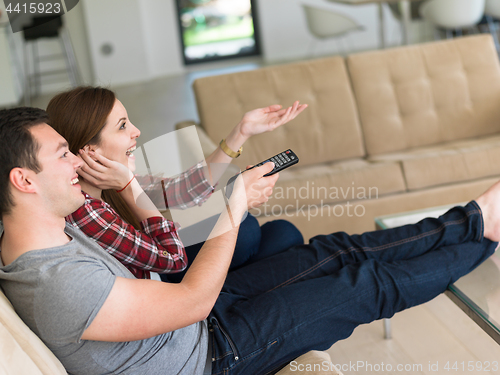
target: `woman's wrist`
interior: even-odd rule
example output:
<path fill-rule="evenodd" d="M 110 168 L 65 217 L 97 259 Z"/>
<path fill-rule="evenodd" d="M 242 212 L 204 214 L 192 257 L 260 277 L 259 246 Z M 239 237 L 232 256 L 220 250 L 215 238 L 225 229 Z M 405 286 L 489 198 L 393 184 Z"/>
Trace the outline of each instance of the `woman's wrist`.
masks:
<path fill-rule="evenodd" d="M 235 150 L 239 150 L 243 145 L 250 137 L 244 134 L 241 129 L 242 129 L 242 123 L 240 122 L 231 132 L 225 139 L 226 143 L 226 144 L 230 149 Z"/>
<path fill-rule="evenodd" d="M 116 190 L 117 193 L 121 193 L 122 192 L 131 184 L 135 177 L 136 176 L 132 176 L 132 177 L 124 187 L 118 190 Z"/>

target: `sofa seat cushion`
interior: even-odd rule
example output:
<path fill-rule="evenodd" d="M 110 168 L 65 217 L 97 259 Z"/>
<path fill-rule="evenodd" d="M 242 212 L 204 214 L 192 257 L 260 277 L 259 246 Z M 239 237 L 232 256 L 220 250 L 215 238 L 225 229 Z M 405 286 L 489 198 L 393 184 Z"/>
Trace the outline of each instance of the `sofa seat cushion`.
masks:
<path fill-rule="evenodd" d="M 417 190 L 442 185 L 462 182 L 500 175 L 500 135 L 490 137 L 452 142 L 441 145 L 416 149 L 410 151 L 377 156 L 369 159 L 373 161 L 395 162 L 399 161 L 402 166 L 408 190 Z"/>
<path fill-rule="evenodd" d="M 0 343 L 0 374 L 4 370 L 8 374 L 29 374 L 58 375 L 67 374 L 63 366 L 55 356 L 35 334 L 25 324 L 16 313 L 13 307 L 0 288 Z"/>
<path fill-rule="evenodd" d="M 270 214 L 278 214 L 284 210 L 288 212 L 294 212 L 303 205 L 318 205 L 336 202 L 356 201 L 362 199 L 371 199 L 386 195 L 405 191 L 405 185 L 403 175 L 399 163 L 395 162 L 368 162 L 362 159 L 353 159 L 339 162 L 324 163 L 313 166 L 300 167 L 296 166 L 284 171 L 280 172 L 280 177 L 273 190 L 273 194 L 270 199 L 265 205 L 260 207 L 253 213 L 257 215 Z"/>

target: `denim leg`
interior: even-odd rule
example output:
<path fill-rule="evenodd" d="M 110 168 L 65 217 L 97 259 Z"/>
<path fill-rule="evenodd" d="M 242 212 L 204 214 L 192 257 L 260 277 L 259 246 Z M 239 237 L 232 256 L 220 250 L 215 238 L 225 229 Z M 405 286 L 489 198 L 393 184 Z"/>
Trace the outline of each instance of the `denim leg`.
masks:
<path fill-rule="evenodd" d="M 262 235 L 261 232 L 261 228 L 256 218 L 250 214 L 248 214 L 244 221 L 240 225 L 232 261 L 230 265 L 230 270 L 241 266 L 258 253 Z"/>
<path fill-rule="evenodd" d="M 251 257 L 245 264 L 249 264 L 271 256 L 286 250 L 293 246 L 303 244 L 304 240 L 302 235 L 295 225 L 288 221 L 284 220 L 276 220 L 267 222 L 260 227 L 261 233 L 261 238 L 258 252 Z"/>
<path fill-rule="evenodd" d="M 359 235 L 351 235 L 341 232 L 313 237 L 307 244 L 292 247 L 288 250 L 229 273 L 223 291 L 234 294 L 249 296 L 266 292 L 276 287 L 302 280 L 324 276 L 340 269 L 347 265 L 371 259 L 390 261 L 401 259 L 409 259 L 441 247 L 471 241 L 481 241 L 483 233 L 483 222 L 479 207 L 475 202 L 471 202 L 464 207 L 454 207 L 438 218 L 428 218 L 414 224 L 386 230 L 369 232 Z"/>
<path fill-rule="evenodd" d="M 391 315 L 395 312 L 430 299 L 444 290 L 448 284 L 480 263 L 495 250 L 496 244 L 482 239 L 483 223 L 479 208 L 474 201 L 463 207 L 454 208 L 438 219 L 425 219 L 417 224 L 384 231 L 370 232 L 356 237 L 340 233 L 312 238 L 309 245 L 295 246 L 284 252 L 229 273 L 228 278 L 210 317 L 214 340 L 214 357 L 221 358 L 214 363 L 214 369 L 241 368 L 237 373 L 245 373 L 254 356 L 264 356 L 256 359 L 258 364 L 270 363 L 270 367 L 281 364 L 311 349 L 326 349 L 338 340 L 347 337 L 357 325 Z M 282 348 L 267 358 L 265 353 L 271 348 Z M 288 337 L 287 344 L 280 344 Z M 260 370 L 249 373 L 264 373 Z"/>
<path fill-rule="evenodd" d="M 385 261 L 372 259 L 350 264 L 331 274 L 288 284 L 250 298 L 226 293 L 222 293 L 209 319 L 214 346 L 212 374 L 268 374 L 309 350 L 326 350 L 339 340 L 347 338 L 358 325 L 382 318 L 388 318 L 398 311 L 429 301 L 444 291 L 448 285 L 469 272 L 494 253 L 497 244 L 485 239 L 481 242 L 472 242 L 444 247 L 406 260 Z"/>

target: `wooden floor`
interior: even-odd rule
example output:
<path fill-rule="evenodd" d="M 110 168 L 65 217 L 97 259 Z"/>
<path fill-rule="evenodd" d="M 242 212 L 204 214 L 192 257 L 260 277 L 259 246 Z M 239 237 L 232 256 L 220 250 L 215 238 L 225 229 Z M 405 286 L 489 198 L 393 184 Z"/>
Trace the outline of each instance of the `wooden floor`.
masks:
<path fill-rule="evenodd" d="M 344 365 L 343 374 L 430 374 L 434 375 L 451 374 L 500 374 L 500 347 L 444 295 L 424 305 L 410 309 L 396 315 L 392 320 L 393 339 L 383 340 L 383 322 L 377 322 L 357 328 L 351 337 L 334 345 L 329 351 L 333 363 Z M 198 118 L 191 88 L 192 80 L 198 76 L 211 73 L 201 71 L 174 77 L 168 77 L 150 82 L 115 89 L 119 98 L 127 108 L 131 121 L 142 130 L 141 138 L 143 142 L 174 129 L 175 122 Z M 33 105 L 45 108 L 51 95 L 46 95 L 35 100 Z M 251 66 L 231 67 L 230 71 L 252 68 Z M 349 364 L 363 364 L 365 367 L 351 368 Z M 498 365 L 493 371 L 493 364 L 496 360 Z M 224 71 L 219 70 L 215 72 L 221 75 Z M 473 367 L 468 370 L 469 360 Z M 489 362 L 489 372 L 485 369 Z"/>
<path fill-rule="evenodd" d="M 427 303 L 399 313 L 391 319 L 393 339 L 387 340 L 383 339 L 383 325 L 381 321 L 358 327 L 349 338 L 337 343 L 328 351 L 334 365 L 342 365 L 343 374 L 423 374 L 427 375 L 456 374 L 500 374 L 500 346 L 494 341 L 447 297 L 442 295 Z"/>

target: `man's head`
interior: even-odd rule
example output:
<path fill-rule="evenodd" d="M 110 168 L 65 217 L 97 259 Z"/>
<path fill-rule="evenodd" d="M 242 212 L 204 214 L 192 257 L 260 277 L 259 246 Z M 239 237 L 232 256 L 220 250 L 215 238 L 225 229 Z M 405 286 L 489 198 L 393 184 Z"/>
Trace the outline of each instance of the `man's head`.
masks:
<path fill-rule="evenodd" d="M 82 163 L 79 159 L 69 152 L 66 141 L 60 135 L 47 125 L 48 117 L 44 110 L 33 108 L 24 107 L 0 111 L 0 217 L 10 213 L 17 203 L 15 197 L 24 194 L 29 200 L 36 195 L 40 200 L 36 202 L 51 207 L 53 206 L 61 211 L 61 204 L 69 204 L 66 215 L 74 211 L 83 201 L 83 196 L 79 191 L 79 187 L 74 180 L 77 176 L 76 171 Z"/>

